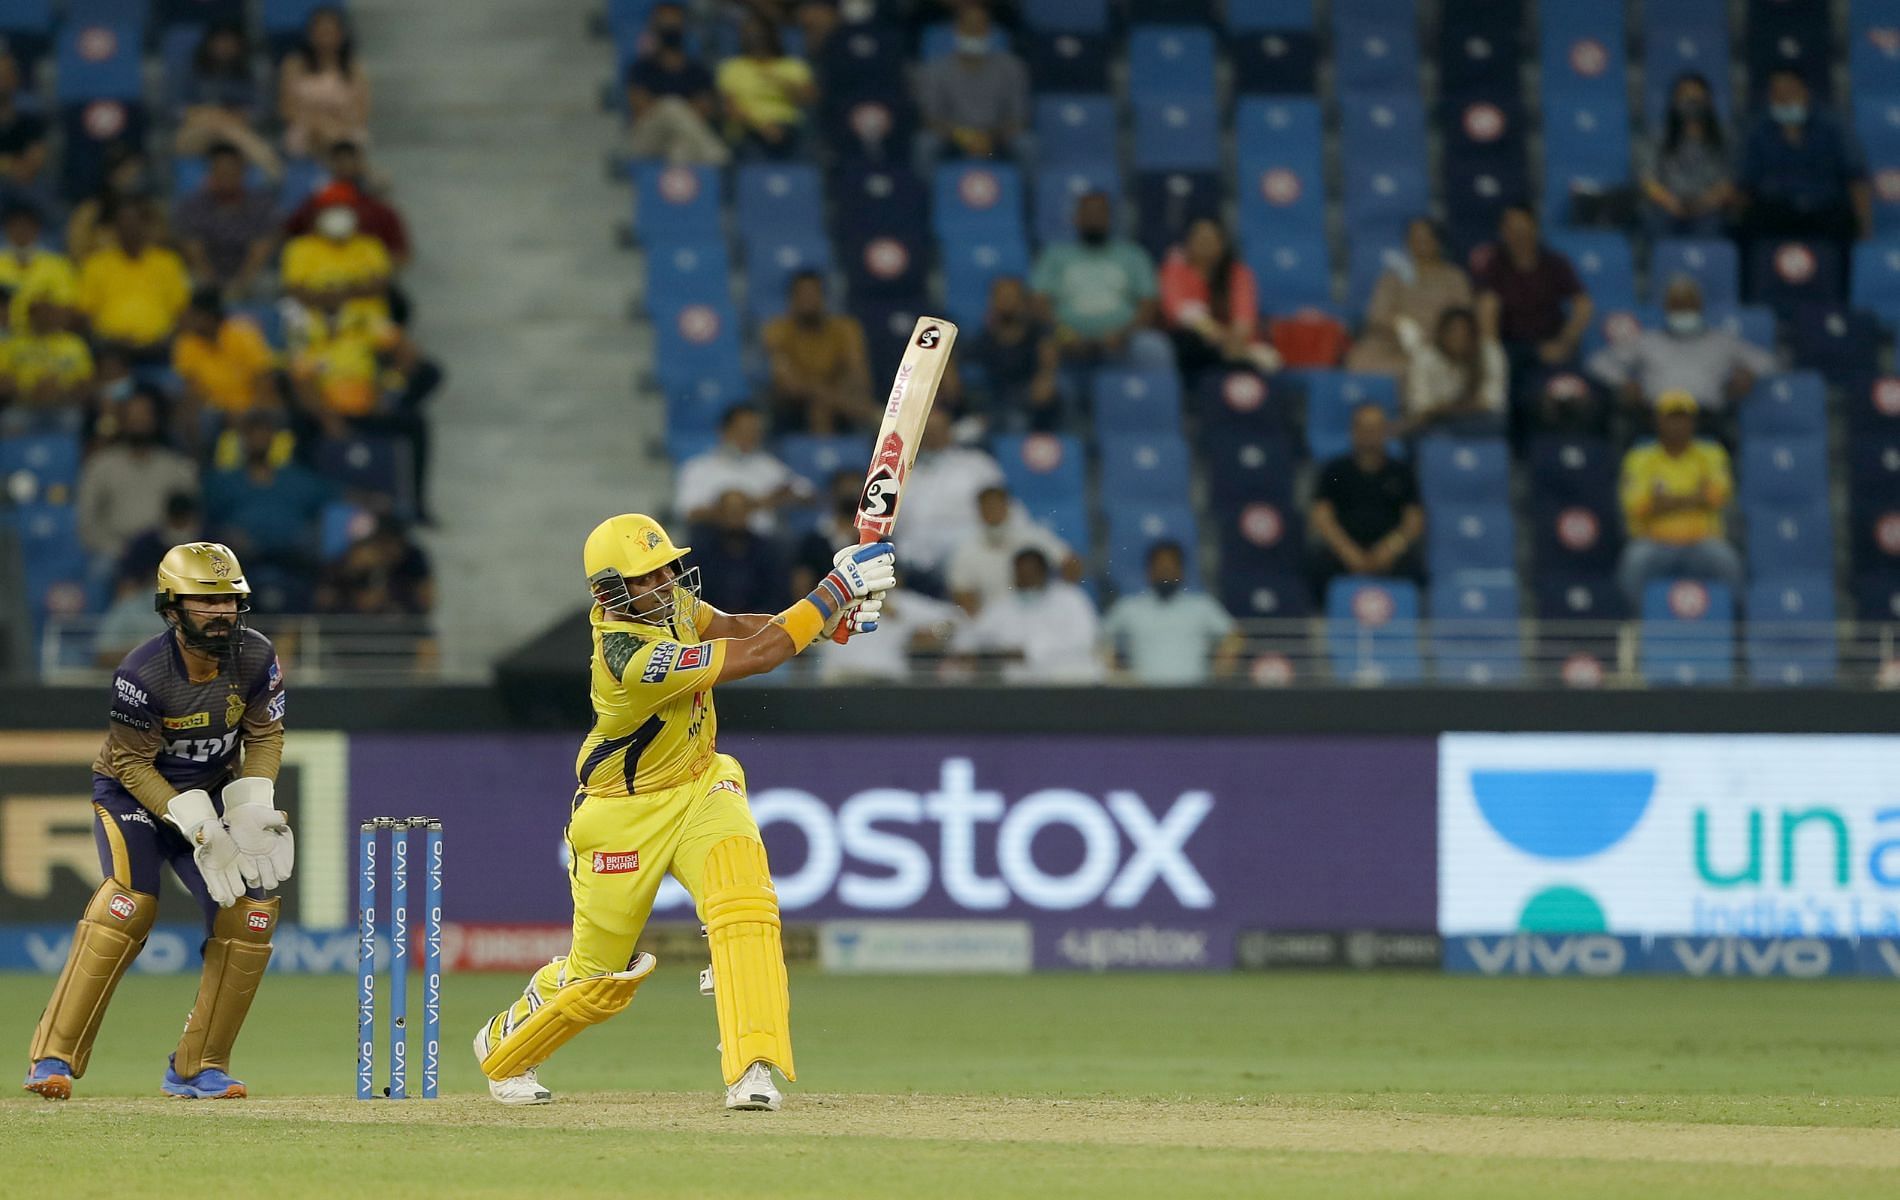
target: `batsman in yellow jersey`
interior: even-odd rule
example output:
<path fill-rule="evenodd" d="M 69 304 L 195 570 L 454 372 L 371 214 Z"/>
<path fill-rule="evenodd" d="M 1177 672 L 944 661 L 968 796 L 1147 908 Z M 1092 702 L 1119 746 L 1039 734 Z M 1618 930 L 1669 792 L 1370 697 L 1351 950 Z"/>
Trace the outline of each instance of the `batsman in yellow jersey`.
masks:
<path fill-rule="evenodd" d="M 567 830 L 574 915 L 570 952 L 537 971 L 518 1000 L 480 1027 L 473 1044 L 494 1098 L 507 1105 L 547 1104 L 553 1096 L 537 1079 L 537 1068 L 576 1033 L 623 1010 L 657 961 L 634 950 L 663 877 L 670 872 L 689 891 L 707 931 L 727 1108 L 777 1110 L 782 1099 L 771 1071 L 795 1079 L 779 912 L 763 842 L 748 806 L 744 771 L 733 757 L 716 752 L 715 684 L 769 672 L 841 624 L 850 635 L 874 631 L 884 595 L 895 581 L 894 555 L 888 542 L 840 549 L 831 572 L 810 595 L 776 616 L 725 614 L 698 598 L 698 568 L 680 569 L 689 547 L 676 547 L 656 520 L 628 513 L 599 524 L 585 541 L 584 564 L 592 594 L 592 701 L 596 718 L 578 754 L 578 783 Z"/>

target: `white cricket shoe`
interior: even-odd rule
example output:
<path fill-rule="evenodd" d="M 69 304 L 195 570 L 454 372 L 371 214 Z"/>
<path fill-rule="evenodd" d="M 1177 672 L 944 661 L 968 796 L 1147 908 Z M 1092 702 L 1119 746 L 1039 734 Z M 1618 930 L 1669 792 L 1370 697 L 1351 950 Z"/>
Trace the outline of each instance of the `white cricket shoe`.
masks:
<path fill-rule="evenodd" d="M 503 1080 L 488 1080 L 488 1087 L 492 1098 L 504 1106 L 528 1106 L 550 1104 L 553 1098 L 551 1091 L 539 1083 L 535 1067 L 520 1074 Z M 473 1047 L 478 1064 L 486 1059 L 489 1051 L 488 1032 L 490 1023 L 485 1022 L 475 1035 Z"/>
<path fill-rule="evenodd" d="M 728 1087 L 725 1104 L 729 1110 L 755 1111 L 779 1111 L 783 1098 L 774 1081 L 771 1067 L 762 1060 L 752 1064 L 737 1082 Z"/>

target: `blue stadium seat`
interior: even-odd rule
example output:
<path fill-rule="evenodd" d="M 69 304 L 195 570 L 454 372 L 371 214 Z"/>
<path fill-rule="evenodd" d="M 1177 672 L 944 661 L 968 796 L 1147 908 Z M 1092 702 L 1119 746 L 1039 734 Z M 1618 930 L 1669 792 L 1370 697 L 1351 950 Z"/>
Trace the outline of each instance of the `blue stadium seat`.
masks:
<path fill-rule="evenodd" d="M 1170 97 L 1138 105 L 1135 111 L 1133 167 L 1138 171 L 1186 170 L 1191 171 L 1217 171 L 1222 165 L 1220 143 L 1221 125 L 1214 101 L 1208 97 Z"/>
<path fill-rule="evenodd" d="M 747 288 L 747 315 L 754 323 L 761 323 L 782 313 L 785 308 L 787 287 L 795 273 L 815 271 L 828 275 L 832 268 L 830 242 L 821 230 L 756 238 L 746 246 L 744 259 Z"/>
<path fill-rule="evenodd" d="M 947 163 L 936 170 L 932 200 L 932 226 L 940 242 L 951 242 L 967 238 L 1022 238 L 1025 215 L 1022 179 L 1017 169 L 1005 163 Z"/>
<path fill-rule="evenodd" d="M 1544 212 L 1551 222 L 1566 223 L 1574 217 L 1574 202 L 1581 197 L 1594 197 L 1629 185 L 1632 172 L 1628 108 L 1622 94 L 1620 86 L 1613 97 L 1569 100 L 1547 98 L 1544 111 L 1545 161 L 1544 186 Z"/>
<path fill-rule="evenodd" d="M 1632 308 L 1637 304 L 1633 255 L 1627 238 L 1617 233 L 1565 230 L 1548 233 L 1546 241 L 1569 258 L 1585 288 L 1599 308 Z"/>
<path fill-rule="evenodd" d="M 0 7 L 0 38 L 4 38 L 19 65 L 21 80 L 25 83 L 35 78 L 35 68 L 50 47 L 55 27 L 53 0 L 10 0 Z"/>
<path fill-rule="evenodd" d="M 1097 163 L 1078 162 L 1065 166 L 1043 168 L 1036 177 L 1033 233 L 1038 244 L 1068 240 L 1074 236 L 1074 207 L 1082 195 L 1101 191 L 1119 206 L 1121 195 L 1120 175 L 1112 159 Z"/>
<path fill-rule="evenodd" d="M 1508 446 L 1502 438 L 1461 438 L 1430 436 L 1421 439 L 1416 447 L 1418 481 L 1422 498 L 1427 507 L 1445 504 L 1507 503 L 1510 499 L 1510 455 Z"/>
<path fill-rule="evenodd" d="M 1243 176 L 1269 165 L 1291 162 L 1304 171 L 1323 162 L 1321 109 L 1318 100 L 1284 97 L 1246 97 L 1236 104 L 1234 126 L 1237 159 Z"/>
<path fill-rule="evenodd" d="M 736 167 L 735 201 L 736 231 L 742 242 L 764 239 L 776 240 L 790 234 L 804 239 L 823 232 L 824 188 L 817 167 L 805 164 L 750 163 Z"/>
<path fill-rule="evenodd" d="M 1740 407 L 1740 427 L 1743 445 L 1752 445 L 1767 439 L 1786 438 L 1826 441 L 1827 428 L 1826 381 L 1815 371 L 1799 370 L 1761 380 Z"/>
<path fill-rule="evenodd" d="M 1281 240 L 1293 234 L 1324 236 L 1326 195 L 1322 163 L 1317 145 L 1307 146 L 1290 139 L 1278 156 L 1254 159 L 1243 157 L 1239 173 L 1239 230 L 1242 241 L 1257 235 Z"/>
<path fill-rule="evenodd" d="M 1169 249 L 1181 240 L 1188 226 L 1203 217 L 1219 219 L 1224 192 L 1221 176 L 1216 172 L 1168 171 L 1136 174 L 1134 190 L 1138 219 L 1137 237 L 1140 243 L 1156 259 L 1162 259 Z"/>
<path fill-rule="evenodd" d="M 0 494 L 22 504 L 49 501 L 53 503 L 71 503 L 78 480 L 81 460 L 81 447 L 77 438 L 67 433 L 38 433 L 0 438 Z"/>
<path fill-rule="evenodd" d="M 951 21 L 939 21 L 925 27 L 920 38 L 919 47 L 919 60 L 926 62 L 948 57 L 954 53 L 956 34 Z M 993 26 L 988 37 L 988 44 L 992 52 L 1008 52 L 1012 49 L 1008 31 L 1000 26 Z"/>
<path fill-rule="evenodd" d="M 1603 622 L 1622 620 L 1625 616 L 1625 603 L 1621 592 L 1607 574 L 1593 573 L 1567 575 L 1560 572 L 1539 571 L 1534 590 L 1534 610 L 1538 620 L 1548 622 L 1580 621 Z"/>
<path fill-rule="evenodd" d="M 1628 71 L 1625 50 L 1628 40 L 1624 7 L 1569 4 L 1543 4 L 1539 6 L 1539 23 L 1541 80 L 1545 105 L 1595 102 L 1610 105 L 1625 104 Z"/>
<path fill-rule="evenodd" d="M 105 99 L 135 102 L 143 98 L 142 55 L 145 33 L 142 4 L 136 13 L 101 11 L 93 15 L 73 12 L 59 28 L 55 43 L 57 98 L 63 105 Z"/>
<path fill-rule="evenodd" d="M 1108 532 L 1107 546 L 1108 578 L 1111 587 L 1119 594 L 1132 594 L 1146 588 L 1146 556 L 1155 541 L 1174 540 L 1186 548 L 1188 586 L 1199 586 L 1198 553 L 1199 533 L 1194 511 L 1189 504 L 1143 504 L 1110 502 L 1104 506 Z"/>
<path fill-rule="evenodd" d="M 818 123 L 825 144 L 845 162 L 867 162 L 892 165 L 908 161 L 919 120 L 901 75 L 890 86 L 864 95 L 827 91 L 820 102 Z"/>
<path fill-rule="evenodd" d="M 743 373 L 738 373 L 732 378 L 711 377 L 670 388 L 666 394 L 666 441 L 670 455 L 678 462 L 716 441 L 719 422 L 730 408 L 748 398 Z"/>
<path fill-rule="evenodd" d="M 1019 232 L 1013 235 L 981 236 L 971 235 L 939 246 L 944 271 L 946 306 L 952 319 L 964 328 L 977 329 L 987 308 L 990 285 L 997 277 L 1007 275 L 1025 277 L 1029 275 L 1031 261 L 1026 243 Z"/>
<path fill-rule="evenodd" d="M 1049 93 L 1106 93 L 1110 88 L 1109 67 L 1111 56 L 1108 37 L 1104 34 L 1029 30 L 1022 39 L 1022 55 L 1036 90 Z"/>
<path fill-rule="evenodd" d="M 1289 499 L 1280 497 L 1258 497 L 1218 508 L 1213 516 L 1219 540 L 1223 562 L 1239 562 L 1268 567 L 1277 572 L 1292 574 L 1302 570 L 1305 560 L 1302 524 Z"/>
<path fill-rule="evenodd" d="M 1748 588 L 1744 643 L 1750 682 L 1760 686 L 1817 686 L 1834 684 L 1838 669 L 1839 650 L 1834 628 L 1834 591 L 1831 577 L 1827 573 L 1758 580 Z"/>
<path fill-rule="evenodd" d="M 1460 580 L 1467 574 L 1512 573 L 1515 561 L 1514 529 L 1508 502 L 1426 505 L 1428 568 L 1435 579 L 1450 581 Z"/>
<path fill-rule="evenodd" d="M 319 549 L 324 561 L 332 561 L 340 557 L 356 541 L 373 529 L 375 520 L 374 514 L 364 506 L 348 500 L 333 500 L 325 505 L 319 513 Z"/>
<path fill-rule="evenodd" d="M 1109 96 L 1046 94 L 1035 99 L 1034 124 L 1040 165 L 1045 168 L 1068 166 L 1074 164 L 1113 164 L 1118 161 L 1119 125 L 1115 101 Z"/>
<path fill-rule="evenodd" d="M 1838 303 L 1843 297 L 1842 265 L 1838 248 L 1827 243 L 1790 240 L 1758 244 L 1752 251 L 1749 275 L 1752 287 L 1750 302 L 1767 305 L 1783 315 L 1803 305 Z M 1888 260 L 1884 256 L 1862 268 L 1862 252 L 1875 248 L 1868 243 L 1855 247 L 1855 305 L 1882 312 L 1880 304 L 1863 301 L 1862 288 L 1892 304 L 1892 277 L 1900 277 L 1900 253 Z"/>
<path fill-rule="evenodd" d="M 1652 581 L 1645 590 L 1641 618 L 1640 672 L 1650 686 L 1730 684 L 1734 678 L 1734 594 L 1727 586 L 1693 581 Z"/>
<path fill-rule="evenodd" d="M 865 332 L 873 386 L 881 392 L 884 382 L 893 378 L 908 344 L 908 336 L 922 313 L 940 311 L 940 307 L 920 295 L 906 297 L 876 298 L 851 301 L 850 310 Z"/>
<path fill-rule="evenodd" d="M 1868 164 L 1874 233 L 1875 237 L 1890 238 L 1900 231 L 1900 163 L 1870 160 Z"/>
<path fill-rule="evenodd" d="M 1130 28 L 1128 42 L 1128 93 L 1137 108 L 1167 98 L 1199 98 L 1212 102 L 1215 98 L 1215 48 L 1213 32 L 1205 27 L 1186 25 L 1137 24 Z"/>
<path fill-rule="evenodd" d="M 1900 9 L 1890 2 L 1882 3 L 1877 0 L 1860 0 L 1850 9 L 1849 61 L 1853 92 L 1855 98 L 1900 96 Z"/>
<path fill-rule="evenodd" d="M 647 253 L 647 294 L 665 297 L 666 307 L 695 303 L 731 306 L 730 276 L 731 266 L 723 239 L 703 242 L 684 242 L 653 246 Z"/>
<path fill-rule="evenodd" d="M 1422 111 L 1415 96 L 1396 94 L 1361 97 L 1342 112 L 1341 147 L 1344 198 L 1354 251 L 1365 238 L 1401 234 L 1405 221 L 1429 211 L 1429 186 L 1426 175 L 1426 139 Z"/>
<path fill-rule="evenodd" d="M 1871 311 L 1890 322 L 1900 319 L 1900 238 L 1890 237 L 1884 239 L 1857 244 L 1852 251 L 1852 284 L 1851 301 L 1854 307 Z"/>
<path fill-rule="evenodd" d="M 1437 40 L 1440 95 L 1459 101 L 1488 100 L 1499 103 L 1518 102 L 1523 98 L 1519 67 L 1524 58 L 1525 16 L 1522 0 L 1497 0 L 1480 5 L 1446 5 L 1441 15 Z"/>
<path fill-rule="evenodd" d="M 1519 625 L 1519 600 L 1516 582 L 1481 583 L 1435 582 L 1428 595 L 1434 680 L 1444 684 L 1496 685 L 1521 682 L 1525 676 Z"/>
<path fill-rule="evenodd" d="M 1303 618 L 1311 614 L 1312 598 L 1309 583 L 1296 572 L 1276 569 L 1269 564 L 1222 559 L 1219 581 L 1219 596 L 1231 615 L 1243 620 L 1270 620 Z"/>
<path fill-rule="evenodd" d="M 718 445 L 719 437 L 716 427 L 683 429 L 669 424 L 665 439 L 667 455 L 675 467 L 712 450 Z"/>
<path fill-rule="evenodd" d="M 1650 129 L 1662 130 L 1671 87 L 1680 74 L 1699 73 L 1710 84 L 1718 119 L 1726 123 L 1733 110 L 1729 81 L 1731 59 L 1727 0 L 1672 0 L 1643 5 L 1645 74 L 1643 115 Z"/>
<path fill-rule="evenodd" d="M 1857 576 L 1853 584 L 1854 601 L 1859 619 L 1864 622 L 1875 623 L 1885 627 L 1900 621 L 1900 574 L 1889 573 Z"/>
<path fill-rule="evenodd" d="M 1900 97 L 1871 96 L 1859 98 L 1853 110 L 1854 126 L 1870 164 L 1878 166 L 1900 162 Z"/>
<path fill-rule="evenodd" d="M 1094 373 L 1091 383 L 1091 406 L 1094 429 L 1098 435 L 1180 433 L 1182 421 L 1181 383 L 1179 373 L 1172 371 L 1157 372 L 1118 368 L 1101 368 Z"/>
<path fill-rule="evenodd" d="M 1831 67 L 1835 59 L 1832 43 L 1832 19 L 1828 6 L 1780 0 L 1750 0 L 1745 58 L 1751 87 L 1750 107 L 1759 109 L 1766 92 L 1767 80 L 1776 70 L 1791 70 L 1801 75 L 1821 103 L 1830 101 L 1832 90 Z"/>
<path fill-rule="evenodd" d="M 1423 677 L 1418 628 L 1420 600 L 1417 586 L 1405 580 L 1343 576 L 1330 582 L 1325 599 L 1328 655 L 1334 677 L 1339 681 L 1365 684 L 1416 683 Z"/>
<path fill-rule="evenodd" d="M 1532 192 L 1527 169 L 1523 162 L 1503 159 L 1495 163 L 1463 162 L 1448 157 L 1443 161 L 1440 182 L 1449 215 L 1446 224 L 1448 257 L 1459 262 L 1480 246 L 1494 240 L 1503 211 L 1509 204 L 1522 202 Z"/>
<path fill-rule="evenodd" d="M 1178 431 L 1150 434 L 1104 434 L 1099 439 L 1101 459 L 1101 487 L 1105 505 L 1117 505 L 1129 502 L 1148 504 L 1188 504 L 1192 467 L 1187 446 Z"/>
<path fill-rule="evenodd" d="M 1273 30 L 1230 34 L 1228 45 L 1235 93 L 1244 96 L 1278 95 L 1313 96 L 1317 90 L 1320 47 L 1317 35 L 1309 30 Z"/>
<path fill-rule="evenodd" d="M 909 233 L 875 232 L 846 239 L 841 248 L 841 258 L 847 281 L 848 293 L 854 302 L 873 299 L 892 300 L 917 297 L 924 293 L 930 259 L 928 246 L 918 230 Z"/>
<path fill-rule="evenodd" d="M 1293 375 L 1283 374 L 1269 378 L 1249 369 L 1231 367 L 1201 372 L 1194 401 L 1203 447 L 1213 454 L 1225 443 L 1259 436 L 1292 439 L 1296 416 L 1305 410 L 1305 388 Z"/>
<path fill-rule="evenodd" d="M 1591 434 L 1545 433 L 1533 438 L 1528 449 L 1529 477 L 1534 495 L 1561 502 L 1581 500 L 1602 503 L 1613 496 L 1621 465 L 1606 440 Z"/>
<path fill-rule="evenodd" d="M 1828 461 L 1825 437 L 1764 437 L 1746 440 L 1742 447 L 1739 469 L 1739 494 L 1743 504 L 1749 506 L 1765 503 L 1782 504 L 1804 504 L 1826 498 L 1828 477 Z"/>
<path fill-rule="evenodd" d="M 1849 445 L 1885 444 L 1900 440 L 1900 378 L 1870 374 L 1850 382 L 1842 389 Z"/>
<path fill-rule="evenodd" d="M 1748 567 L 1753 578 L 1773 578 L 1799 573 L 1818 573 L 1832 576 L 1834 553 L 1833 526 L 1826 499 L 1822 497 L 1802 502 L 1754 502 L 1745 504 L 1744 513 Z"/>
<path fill-rule="evenodd" d="M 405 504 L 412 481 L 408 478 L 409 448 L 404 438 L 364 434 L 351 434 L 341 437 L 320 439 L 314 451 L 313 466 L 316 473 L 350 491 L 390 497 L 400 505 Z"/>
<path fill-rule="evenodd" d="M 1039 433 L 1022 435 L 1000 435 L 991 440 L 992 450 L 1014 496 L 1030 506 L 1084 501 L 1087 495 L 1086 476 L 1086 457 L 1081 440 L 1072 435 Z"/>
<path fill-rule="evenodd" d="M 1615 569 L 1622 545 L 1622 521 L 1611 483 L 1601 490 L 1568 496 L 1540 495 L 1531 503 L 1534 560 L 1539 571 L 1567 575 L 1607 575 Z"/>
<path fill-rule="evenodd" d="M 1026 0 L 1022 7 L 1024 21 L 1029 27 L 1041 30 L 1103 34 L 1109 29 L 1109 0 Z"/>
<path fill-rule="evenodd" d="M 1303 371 L 1308 391 L 1307 426 L 1307 445 L 1309 457 L 1321 463 L 1348 452 L 1352 412 L 1362 404 L 1377 403 L 1394 419 L 1400 413 L 1396 381 L 1391 376 L 1332 371 Z"/>
<path fill-rule="evenodd" d="M 1710 309 L 1706 314 L 1710 327 L 1722 329 L 1753 345 L 1768 349 L 1773 349 L 1777 341 L 1777 321 L 1774 311 L 1764 306 L 1747 306 Z M 1796 318 L 1809 308 L 1796 309 Z"/>
<path fill-rule="evenodd" d="M 1232 509 L 1249 500 L 1271 500 L 1291 504 L 1295 476 L 1293 447 L 1285 435 L 1273 432 L 1261 432 L 1247 435 L 1231 435 L 1205 445 L 1206 477 L 1211 501 L 1216 509 Z"/>
<path fill-rule="evenodd" d="M 1334 5 L 1332 11 L 1333 49 L 1338 85 L 1343 95 L 1369 91 L 1406 90 L 1419 91 L 1418 67 L 1421 59 L 1416 12 L 1410 2 L 1379 5 Z"/>
<path fill-rule="evenodd" d="M 852 434 L 819 435 L 793 434 L 777 438 L 774 448 L 779 458 L 795 473 L 819 488 L 824 487 L 832 475 L 843 469 L 861 470 L 864 463 L 868 462 L 872 449 L 872 440 L 868 435 Z"/>
<path fill-rule="evenodd" d="M 149 118 L 147 106 L 137 101 L 103 98 L 81 103 L 68 103 L 60 109 L 58 123 L 63 135 L 59 180 L 64 196 L 91 195 L 103 185 L 107 151 L 120 145 L 142 145 L 146 137 Z"/>
<path fill-rule="evenodd" d="M 1243 248 L 1243 259 L 1255 274 L 1263 310 L 1272 313 L 1290 312 L 1309 306 L 1329 307 L 1332 303 L 1332 275 L 1324 237 L 1314 233 L 1299 233 L 1273 237 L 1256 231 L 1249 235 Z"/>
<path fill-rule="evenodd" d="M 834 174 L 829 190 L 836 220 L 836 234 L 842 238 L 880 233 L 914 237 L 923 233 L 918 217 L 925 210 L 929 197 L 922 182 L 906 165 L 859 162 L 847 163 Z"/>
<path fill-rule="evenodd" d="M 1650 296 L 1653 303 L 1660 305 L 1668 283 L 1679 275 L 1695 279 L 1701 289 L 1706 307 L 1730 307 L 1740 303 L 1739 257 L 1732 241 L 1718 238 L 1664 238 L 1658 240 L 1652 249 Z"/>
<path fill-rule="evenodd" d="M 674 308 L 654 308 L 653 321 L 656 341 L 655 370 L 663 388 L 669 393 L 696 393 L 704 379 L 720 380 L 722 394 L 731 394 L 730 383 L 741 381 L 737 392 L 744 394 L 737 312 L 728 305 L 689 304 Z M 649 297 L 649 305 L 656 305 L 661 298 Z"/>
<path fill-rule="evenodd" d="M 647 246 L 674 241 L 706 241 L 724 238 L 718 170 L 711 168 L 642 162 L 632 166 L 636 197 L 633 226 L 636 240 Z"/>
<path fill-rule="evenodd" d="M 814 65 L 820 78 L 825 81 L 824 104 L 836 114 L 846 113 L 858 102 L 891 97 L 904 92 L 909 54 L 906 30 L 887 22 L 864 22 L 841 27 L 827 40 Z"/>
<path fill-rule="evenodd" d="M 1315 0 L 1226 0 L 1226 26 L 1230 33 L 1243 33 L 1286 30 L 1313 30 L 1315 26 Z"/>

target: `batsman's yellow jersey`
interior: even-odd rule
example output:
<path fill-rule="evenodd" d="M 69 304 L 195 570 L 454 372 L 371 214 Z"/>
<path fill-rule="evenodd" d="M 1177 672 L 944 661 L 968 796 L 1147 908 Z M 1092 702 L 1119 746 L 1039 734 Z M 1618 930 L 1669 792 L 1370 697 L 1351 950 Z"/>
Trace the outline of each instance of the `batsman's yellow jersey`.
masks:
<path fill-rule="evenodd" d="M 598 605 L 591 615 L 593 649 L 591 694 L 595 721 L 578 754 L 577 773 L 580 789 L 592 797 L 618 797 L 655 792 L 689 782 L 712 764 L 717 724 L 711 692 L 727 651 L 724 641 L 702 641 L 703 630 L 714 614 L 711 607 L 683 593 L 671 628 L 608 619 Z"/>

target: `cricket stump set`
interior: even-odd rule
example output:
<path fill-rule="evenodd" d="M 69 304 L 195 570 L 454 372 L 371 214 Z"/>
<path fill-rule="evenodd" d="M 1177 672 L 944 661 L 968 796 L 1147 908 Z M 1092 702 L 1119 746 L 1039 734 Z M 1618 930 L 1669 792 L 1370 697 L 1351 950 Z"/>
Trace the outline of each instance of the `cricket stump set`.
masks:
<path fill-rule="evenodd" d="M 356 1099 L 375 1099 L 375 1051 L 379 851 L 382 832 L 389 832 L 389 874 L 388 939 L 390 948 L 389 1013 L 389 1082 L 381 1094 L 391 1099 L 410 1099 L 408 1087 L 409 859 L 410 831 L 423 832 L 423 962 L 421 1099 L 437 1099 L 440 1073 L 443 823 L 439 818 L 422 816 L 405 818 L 379 817 L 362 821 L 359 830 L 357 883 L 359 948 L 358 977 Z"/>

